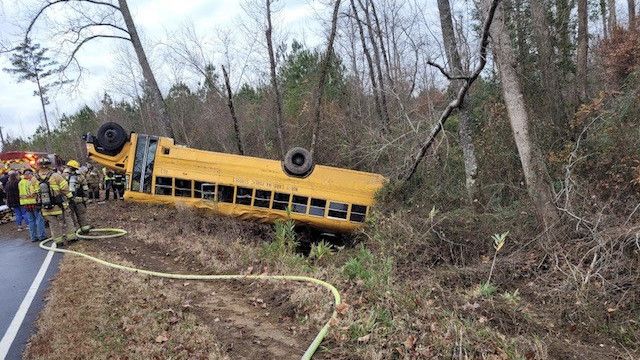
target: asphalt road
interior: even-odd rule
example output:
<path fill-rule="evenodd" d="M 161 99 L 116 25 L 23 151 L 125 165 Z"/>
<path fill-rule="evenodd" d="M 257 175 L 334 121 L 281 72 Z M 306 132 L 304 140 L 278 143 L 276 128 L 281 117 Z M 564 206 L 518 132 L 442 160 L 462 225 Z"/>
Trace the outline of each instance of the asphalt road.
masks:
<path fill-rule="evenodd" d="M 0 343 L 0 360 L 4 352 L 8 350 L 5 359 L 20 359 L 29 338 L 35 330 L 35 322 L 44 305 L 44 296 L 52 278 L 57 271 L 60 254 L 54 254 L 49 266 L 39 286 L 29 306 L 23 321 L 19 326 L 13 341 L 9 342 L 10 326 L 42 266 L 48 253 L 39 248 L 37 243 L 31 243 L 26 232 L 18 233 L 14 231 L 13 224 L 0 225 L 0 335 L 3 339 Z M 16 321 L 11 329 L 16 330 Z M 23 309 L 29 302 L 25 301 Z"/>

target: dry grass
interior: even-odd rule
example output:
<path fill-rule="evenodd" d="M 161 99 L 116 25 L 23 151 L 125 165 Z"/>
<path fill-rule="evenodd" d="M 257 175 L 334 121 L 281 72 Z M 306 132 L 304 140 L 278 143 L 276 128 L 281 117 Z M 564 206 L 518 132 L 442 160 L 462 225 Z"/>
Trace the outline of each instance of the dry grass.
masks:
<path fill-rule="evenodd" d="M 359 238 L 362 244 L 346 248 L 317 261 L 292 254 L 272 254 L 266 245 L 275 235 L 271 227 L 200 214 L 191 210 L 118 203 L 108 205 L 95 213 L 101 224 L 127 228 L 132 234 L 123 244 L 104 242 L 92 244 L 93 249 L 108 247 L 140 266 L 177 268 L 184 272 L 304 274 L 327 280 L 339 288 L 348 307 L 341 309 L 340 319 L 323 343 L 316 358 L 325 359 L 412 359 L 416 358 L 475 359 L 637 359 L 640 328 L 632 305 L 607 313 L 605 303 L 577 303 L 572 292 L 561 287 L 567 280 L 548 263 L 547 257 L 527 234 L 528 215 L 515 212 L 501 216 L 448 212 L 431 219 L 424 214 L 403 210 L 386 216 Z M 295 284 L 254 284 L 235 288 L 233 295 L 245 302 L 247 313 L 236 318 L 262 316 L 252 311 L 258 298 L 268 303 L 274 324 L 267 331 L 296 337 L 303 348 L 332 311 L 329 294 L 320 288 Z M 490 233 L 513 229 L 504 254 L 499 255 L 493 280 L 498 290 L 491 296 L 484 296 L 476 289 L 486 279 L 491 263 Z M 233 358 L 252 358 L 228 349 L 238 339 L 221 336 L 219 326 L 198 312 L 193 324 L 211 330 L 224 353 Z M 115 340 L 87 343 L 82 353 L 104 355 L 107 347 L 123 356 L 142 350 Z M 151 310 L 140 302 L 124 310 L 112 310 L 121 305 L 114 299 L 99 302 L 101 306 L 122 316 L 131 313 L 146 314 Z M 127 286 L 107 277 L 103 279 L 82 279 L 82 283 L 106 282 L 110 286 L 98 293 Z M 57 290 L 61 296 L 66 285 L 57 281 L 43 320 L 49 318 Z M 219 354 L 212 343 L 198 343 L 188 348 Z M 275 344 L 271 354 L 283 351 L 297 355 L 288 344 Z M 39 339 L 48 337 L 41 330 L 29 350 L 30 356 Z M 106 316 L 99 323 L 110 324 L 120 318 Z M 145 326 L 155 332 L 165 328 L 160 324 Z M 166 258 L 164 263 L 157 262 L 151 254 Z M 184 298 L 177 298 L 172 306 L 177 307 Z M 91 269 L 92 274 L 100 274 L 105 270 Z M 251 331 L 253 324 L 242 331 Z M 147 287 L 155 282 L 146 280 Z M 61 348 L 51 353 L 60 354 Z M 139 337 L 149 339 L 149 334 Z"/>
<path fill-rule="evenodd" d="M 60 266 L 60 271 L 53 282 L 46 307 L 41 314 L 37 323 L 38 331 L 32 338 L 23 357 L 27 359 L 99 359 L 122 358 L 145 359 L 161 358 L 188 359 L 222 359 L 226 358 L 215 343 L 215 338 L 206 326 L 199 325 L 194 314 L 185 306 L 187 299 L 184 294 L 162 280 L 113 270 L 77 257 L 66 255 Z M 111 255 L 102 253 L 100 257 L 109 258 L 122 263 L 127 263 Z M 83 245 L 78 245 L 79 250 L 83 250 Z"/>

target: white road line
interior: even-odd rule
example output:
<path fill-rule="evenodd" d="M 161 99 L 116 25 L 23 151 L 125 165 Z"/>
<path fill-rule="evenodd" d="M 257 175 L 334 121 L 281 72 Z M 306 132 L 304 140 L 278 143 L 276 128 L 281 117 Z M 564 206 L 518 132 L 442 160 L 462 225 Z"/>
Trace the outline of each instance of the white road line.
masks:
<path fill-rule="evenodd" d="M 49 266 L 54 253 L 53 251 L 49 251 L 37 274 L 14 317 L 2 339 L 0 342 L 0 359 L 5 359 L 13 342 L 30 307 Z M 52 247 L 56 247 L 55 243 Z"/>

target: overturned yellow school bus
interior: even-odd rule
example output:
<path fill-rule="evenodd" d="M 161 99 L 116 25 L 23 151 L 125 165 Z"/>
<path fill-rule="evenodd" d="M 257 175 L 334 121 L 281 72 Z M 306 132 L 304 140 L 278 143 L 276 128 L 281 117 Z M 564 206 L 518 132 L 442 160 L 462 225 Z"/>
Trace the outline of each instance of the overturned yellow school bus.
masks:
<path fill-rule="evenodd" d="M 96 162 L 115 171 L 126 172 L 127 182 L 124 198 L 128 200 L 170 204 L 181 203 L 210 210 L 223 215 L 266 222 L 289 218 L 316 229 L 340 233 L 351 232 L 362 226 L 374 202 L 375 193 L 382 187 L 386 180 L 382 175 L 313 164 L 310 155 L 304 149 L 296 148 L 289 151 L 283 161 L 199 150 L 175 144 L 173 139 L 134 133 L 127 134 L 121 126 L 115 123 L 107 123 L 101 126 L 96 136 L 89 134 L 85 137 L 89 157 Z"/>

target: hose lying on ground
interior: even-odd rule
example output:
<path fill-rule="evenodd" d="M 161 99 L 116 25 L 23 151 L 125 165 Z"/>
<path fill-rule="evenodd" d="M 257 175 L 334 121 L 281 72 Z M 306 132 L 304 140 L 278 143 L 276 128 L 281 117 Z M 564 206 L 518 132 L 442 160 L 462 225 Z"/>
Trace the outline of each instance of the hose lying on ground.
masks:
<path fill-rule="evenodd" d="M 44 244 L 53 240 L 47 239 L 39 243 L 40 248 L 45 250 L 76 255 L 93 261 L 112 268 L 153 276 L 165 278 L 187 280 L 269 280 L 286 281 L 307 282 L 322 286 L 330 290 L 334 298 L 334 310 L 330 319 L 321 329 L 307 349 L 302 357 L 302 360 L 309 360 L 313 355 L 328 332 L 332 320 L 337 317 L 337 307 L 341 302 L 341 298 L 339 292 L 333 285 L 321 280 L 305 276 L 277 275 L 208 275 L 186 274 L 167 273 L 135 268 L 110 262 L 84 253 L 63 248 L 47 246 Z M 119 237 L 127 234 L 126 230 L 105 228 L 103 229 L 92 229 L 89 233 L 102 233 L 106 232 L 109 234 L 103 235 L 89 235 L 76 232 L 77 237 L 81 239 L 101 239 Z"/>

